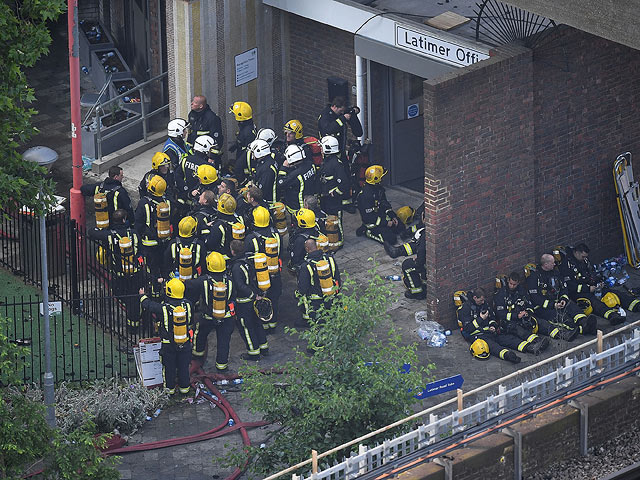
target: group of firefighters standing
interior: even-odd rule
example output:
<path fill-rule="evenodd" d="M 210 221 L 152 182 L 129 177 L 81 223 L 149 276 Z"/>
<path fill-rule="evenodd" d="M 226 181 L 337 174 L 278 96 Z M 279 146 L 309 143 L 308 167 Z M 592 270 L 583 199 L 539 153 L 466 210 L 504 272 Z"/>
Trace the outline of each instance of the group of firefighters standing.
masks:
<path fill-rule="evenodd" d="M 228 370 L 230 338 L 237 325 L 247 350 L 241 358 L 252 362 L 270 354 L 267 335 L 276 329 L 280 308 L 282 259 L 297 278 L 297 288 L 301 317 L 294 326 L 306 328 L 322 305 L 330 304 L 340 287 L 340 273 L 332 253 L 343 247 L 342 212 L 358 206 L 363 224 L 357 232 L 383 243 L 390 256 L 418 254 L 417 260 L 407 259 L 403 265 L 408 298 L 424 298 L 424 228 L 411 224 L 415 212 L 407 207 L 393 212 L 380 183 L 385 172 L 379 164 L 366 167 L 362 189 L 354 180 L 345 148 L 349 128 L 355 136 L 363 135 L 356 108 L 347 109 L 344 98 L 336 97 L 318 117 L 319 139 L 304 136 L 301 121 L 293 119 L 285 123 L 283 141 L 269 128 L 256 129 L 250 104 L 236 101 L 230 109 L 238 123 L 235 143 L 228 149 L 236 158 L 223 162 L 222 120 L 210 109 L 204 96 L 195 96 L 187 120 L 177 118 L 168 123 L 168 137 L 161 152 L 154 154 L 151 170 L 144 175 L 139 186 L 140 199 L 134 211 L 127 191 L 122 187 L 123 169 L 112 166 L 105 181 L 81 187 L 84 195 L 93 197 L 96 214 L 96 229 L 89 234 L 100 242 L 99 260 L 111 270 L 111 289 L 124 305 L 130 332 L 137 334 L 144 319 L 150 319 L 162 339 L 161 354 L 165 372 L 165 383 L 171 393 L 188 391 L 190 363 L 203 363 L 207 354 L 207 335 L 216 329 L 216 369 L 221 372 Z M 397 247 L 398 234 L 413 240 Z M 281 251 L 282 238 L 289 235 L 287 253 Z"/>

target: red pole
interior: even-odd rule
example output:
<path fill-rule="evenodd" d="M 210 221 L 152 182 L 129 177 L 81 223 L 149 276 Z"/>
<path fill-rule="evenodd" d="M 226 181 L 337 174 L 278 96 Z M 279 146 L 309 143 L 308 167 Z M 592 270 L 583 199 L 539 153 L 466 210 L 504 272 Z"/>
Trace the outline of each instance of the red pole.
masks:
<path fill-rule="evenodd" d="M 68 34 L 69 56 L 70 84 L 71 114 L 73 185 L 70 191 L 70 215 L 83 229 L 86 225 L 85 218 L 85 202 L 80 190 L 83 182 L 82 173 L 83 162 L 82 157 L 81 130 L 80 87 L 78 27 L 78 0 L 68 0 Z"/>

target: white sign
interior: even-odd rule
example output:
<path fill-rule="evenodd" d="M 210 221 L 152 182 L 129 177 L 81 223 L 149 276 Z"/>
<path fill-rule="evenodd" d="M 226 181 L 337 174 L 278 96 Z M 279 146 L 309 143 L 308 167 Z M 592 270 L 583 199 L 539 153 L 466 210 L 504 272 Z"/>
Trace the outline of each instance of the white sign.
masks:
<path fill-rule="evenodd" d="M 396 24 L 395 45 L 401 48 L 412 51 L 420 55 L 442 61 L 451 64 L 459 66 L 467 66 L 490 57 L 485 53 L 447 41 L 444 41 L 421 32 Z"/>
<path fill-rule="evenodd" d="M 62 302 L 60 301 L 56 301 L 52 302 L 48 302 L 48 305 L 49 315 L 59 314 L 62 313 Z M 40 315 L 44 315 L 43 304 L 44 303 L 40 303 L 39 312 L 40 310 Z"/>
<path fill-rule="evenodd" d="M 149 339 L 141 339 L 137 347 L 134 347 L 134 356 L 139 376 L 144 387 L 151 387 L 163 384 L 163 378 L 162 365 L 159 353 L 162 345 L 160 338 L 151 338 Z"/>
<path fill-rule="evenodd" d="M 407 119 L 415 118 L 419 116 L 419 106 L 416 102 L 416 104 L 412 104 L 407 106 Z"/>
<path fill-rule="evenodd" d="M 235 86 L 237 87 L 256 79 L 258 75 L 258 59 L 257 48 L 252 49 L 235 56 Z"/>

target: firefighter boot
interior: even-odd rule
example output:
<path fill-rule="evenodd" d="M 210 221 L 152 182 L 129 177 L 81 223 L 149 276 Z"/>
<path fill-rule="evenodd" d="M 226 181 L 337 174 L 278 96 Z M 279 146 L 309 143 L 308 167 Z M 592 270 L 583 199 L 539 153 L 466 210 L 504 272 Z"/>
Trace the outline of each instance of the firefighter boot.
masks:
<path fill-rule="evenodd" d="M 618 325 L 624 322 L 626 319 L 625 317 L 616 312 L 612 313 L 608 316 L 608 319 L 611 325 Z"/>
<path fill-rule="evenodd" d="M 505 360 L 516 364 L 521 362 L 521 358 L 515 354 L 516 353 L 510 350 L 504 354 L 504 358 Z"/>
<path fill-rule="evenodd" d="M 583 335 L 588 335 L 586 334 L 595 335 L 597 332 L 597 318 L 592 314 L 587 317 L 580 319 L 579 326 Z"/>
<path fill-rule="evenodd" d="M 385 241 L 383 244 L 384 246 L 385 251 L 390 257 L 394 259 L 404 254 L 406 254 L 404 249 L 403 246 L 396 247 Z"/>
<path fill-rule="evenodd" d="M 550 343 L 548 338 L 539 336 L 532 342 L 533 352 L 536 355 L 538 355 L 547 349 Z"/>
<path fill-rule="evenodd" d="M 569 342 L 573 341 L 577 336 L 580 332 L 580 327 L 576 327 L 572 329 L 559 329 L 559 331 L 555 338 L 559 340 L 563 340 Z"/>

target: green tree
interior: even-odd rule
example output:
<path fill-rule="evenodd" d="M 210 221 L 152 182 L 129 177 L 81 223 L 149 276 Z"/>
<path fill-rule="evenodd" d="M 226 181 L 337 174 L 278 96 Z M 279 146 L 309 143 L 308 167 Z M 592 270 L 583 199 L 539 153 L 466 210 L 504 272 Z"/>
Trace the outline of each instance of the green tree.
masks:
<path fill-rule="evenodd" d="M 94 426 L 90 421 L 68 435 L 63 435 L 59 430 L 50 428 L 46 423 L 44 404 L 33 401 L 24 395 L 18 386 L 20 379 L 19 374 L 29 350 L 25 347 L 19 347 L 9 340 L 8 331 L 10 323 L 7 318 L 0 318 L 0 479 L 18 479 L 31 470 L 44 469 L 42 476 L 37 478 L 74 480 L 83 479 L 107 480 L 120 478 L 118 471 L 113 468 L 114 459 L 104 459 L 96 447 L 104 446 L 106 436 L 94 437 Z"/>
<path fill-rule="evenodd" d="M 35 201 L 39 186 L 43 183 L 42 178 L 42 169 L 33 164 L 22 161 L 18 148 L 26 143 L 37 130 L 31 125 L 31 118 L 36 112 L 29 104 L 35 99 L 33 90 L 28 86 L 24 72 L 25 68 L 32 67 L 41 56 L 47 53 L 51 38 L 46 22 L 54 20 L 64 11 L 65 4 L 64 0 L 27 0 L 17 1 L 3 0 L 0 4 L 0 80 L 0 156 L 0 208 L 9 208 L 16 204 L 39 209 L 40 205 Z M 53 184 L 49 181 L 44 183 L 44 190 L 48 198 L 53 192 Z"/>
<path fill-rule="evenodd" d="M 297 348 L 294 359 L 273 369 L 285 373 L 264 375 L 254 366 L 242 371 L 245 379 L 245 395 L 250 401 L 250 409 L 279 426 L 263 448 L 251 447 L 244 451 L 231 454 L 229 458 L 236 462 L 250 458 L 249 468 L 256 474 L 266 475 L 309 458 L 312 449 L 322 452 L 394 422 L 413 413 L 410 407 L 418 402 L 412 395 L 422 390 L 433 365 L 418 366 L 416 344 L 402 345 L 400 336 L 394 329 L 387 313 L 391 297 L 386 283 L 374 271 L 370 271 L 368 284 L 360 287 L 347 277 L 341 292 L 330 307 L 321 309 L 318 322 L 313 322 L 310 329 L 298 332 L 308 345 L 307 353 Z M 409 373 L 405 373 L 402 369 L 404 362 L 413 365 Z M 313 350 L 315 345 L 322 345 L 314 353 L 308 354 L 309 349 Z M 381 439 L 371 439 L 372 444 Z"/>

